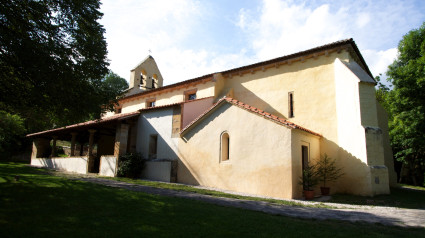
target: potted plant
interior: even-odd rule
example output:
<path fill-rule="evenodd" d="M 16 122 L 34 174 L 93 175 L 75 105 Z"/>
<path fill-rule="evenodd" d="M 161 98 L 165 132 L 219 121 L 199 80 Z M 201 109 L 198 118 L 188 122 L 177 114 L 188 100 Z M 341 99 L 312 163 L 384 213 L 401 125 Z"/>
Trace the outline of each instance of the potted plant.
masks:
<path fill-rule="evenodd" d="M 317 176 L 316 167 L 315 165 L 309 163 L 303 170 L 302 172 L 302 176 L 300 178 L 300 184 L 304 186 L 303 187 L 304 196 L 306 200 L 312 200 L 314 197 L 314 186 L 318 185 L 318 180 Z"/>
<path fill-rule="evenodd" d="M 322 195 L 329 195 L 330 191 L 330 187 L 327 187 L 327 182 L 330 182 L 335 181 L 339 178 L 345 174 L 342 172 L 342 168 L 337 168 L 336 164 L 336 160 L 329 157 L 328 157 L 326 153 L 316 162 L 317 175 L 320 181 L 323 182 L 323 186 L 321 186 L 321 191 Z"/>

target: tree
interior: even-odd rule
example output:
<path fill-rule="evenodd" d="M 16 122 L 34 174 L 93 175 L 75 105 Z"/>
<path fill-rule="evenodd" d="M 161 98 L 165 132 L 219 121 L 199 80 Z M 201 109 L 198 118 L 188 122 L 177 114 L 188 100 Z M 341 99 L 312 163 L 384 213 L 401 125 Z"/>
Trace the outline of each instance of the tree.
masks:
<path fill-rule="evenodd" d="M 10 151 L 20 147 L 20 142 L 21 144 L 20 137 L 25 133 L 24 120 L 17 115 L 13 115 L 4 111 L 0 111 L 0 158 L 8 156 Z"/>
<path fill-rule="evenodd" d="M 116 95 L 121 95 L 124 91 L 128 89 L 129 86 L 126 80 L 118 75 L 111 71 L 109 71 L 109 72 L 105 77 L 103 81 L 104 84 L 106 88 L 110 90 L 113 95 L 118 96 Z"/>
<path fill-rule="evenodd" d="M 411 31 L 405 35 L 398 45 L 399 54 L 397 58 L 389 67 L 387 73 L 389 80 L 393 85 L 393 90 L 387 94 L 386 102 L 390 113 L 390 119 L 389 123 L 391 142 L 393 149 L 395 158 L 400 161 L 409 169 L 410 173 L 411 182 L 416 185 L 423 185 L 425 168 L 425 75 L 425 22 L 420 28 Z"/>
<path fill-rule="evenodd" d="M 101 3 L 97 0 L 1 0 L 0 5 L 0 108 L 14 115 L 19 115 L 25 119 L 25 125 L 29 132 L 37 131 L 82 121 L 92 117 L 99 117 L 101 110 L 105 110 L 109 107 L 99 107 L 103 104 L 111 105 L 109 102 L 116 97 L 111 96 L 110 91 L 102 82 L 103 77 L 108 71 L 106 42 L 103 35 L 105 30 L 97 21 L 103 16 L 98 10 Z"/>

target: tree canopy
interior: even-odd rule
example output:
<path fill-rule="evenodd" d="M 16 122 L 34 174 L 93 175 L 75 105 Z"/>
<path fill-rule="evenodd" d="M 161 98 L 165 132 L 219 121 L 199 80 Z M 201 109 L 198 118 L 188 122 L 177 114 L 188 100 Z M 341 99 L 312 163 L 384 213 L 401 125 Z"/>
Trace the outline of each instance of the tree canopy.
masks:
<path fill-rule="evenodd" d="M 107 89 L 108 88 L 111 92 L 112 96 L 121 95 L 124 91 L 128 89 L 129 86 L 126 80 L 115 73 L 111 71 L 109 71 L 109 72 L 105 77 L 103 81 L 103 83 Z"/>
<path fill-rule="evenodd" d="M 99 107 L 116 98 L 102 81 L 104 76 L 108 73 L 107 45 L 103 35 L 105 31 L 102 25 L 97 22 L 103 15 L 99 10 L 100 2 L 96 0 L 4 0 L 0 2 L 0 108 L 8 113 L 20 115 L 24 120 L 29 132 L 47 129 L 56 126 L 61 126 L 99 116 L 101 111 L 109 107 Z"/>
<path fill-rule="evenodd" d="M 395 158 L 403 163 L 409 169 L 410 173 L 411 182 L 417 185 L 423 185 L 425 168 L 425 74 L 425 23 L 418 29 L 412 30 L 403 37 L 398 46 L 399 55 L 395 61 L 389 67 L 387 73 L 389 81 L 393 84 L 393 89 L 389 90 L 382 87 L 377 91 L 384 95 L 381 99 L 385 101 L 384 106 L 389 111 L 390 117 L 389 123 L 391 142 L 393 149 Z"/>

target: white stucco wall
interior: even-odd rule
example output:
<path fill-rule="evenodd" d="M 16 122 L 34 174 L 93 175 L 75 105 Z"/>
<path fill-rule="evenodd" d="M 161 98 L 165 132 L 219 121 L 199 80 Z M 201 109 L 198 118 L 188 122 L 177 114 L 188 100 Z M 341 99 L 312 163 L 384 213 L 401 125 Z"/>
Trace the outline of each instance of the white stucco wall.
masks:
<path fill-rule="evenodd" d="M 82 157 L 74 157 L 62 158 L 58 157 L 54 158 L 32 158 L 31 161 L 31 165 L 33 166 L 44 167 L 54 169 L 64 170 L 69 172 L 73 172 L 83 174 L 87 174 L 88 158 L 85 156 Z"/>
<path fill-rule="evenodd" d="M 144 158 L 148 158 L 149 146 L 149 140 L 151 134 L 158 134 L 157 155 L 157 159 L 169 159 L 174 160 L 178 158 L 177 153 L 176 154 L 177 148 L 178 138 L 171 138 L 172 130 L 172 122 L 173 108 L 166 108 L 164 109 L 157 109 L 155 110 L 142 112 L 141 116 L 139 118 L 137 128 L 137 135 L 136 151 L 142 153 Z"/>
<path fill-rule="evenodd" d="M 114 177 L 116 175 L 117 165 L 117 158 L 114 156 L 101 156 L 100 162 L 99 175 L 102 176 Z"/>
<path fill-rule="evenodd" d="M 167 182 L 171 182 L 171 170 L 172 168 L 171 161 L 149 161 L 145 162 L 145 167 L 142 172 L 142 178 L 148 179 L 151 180 Z"/>

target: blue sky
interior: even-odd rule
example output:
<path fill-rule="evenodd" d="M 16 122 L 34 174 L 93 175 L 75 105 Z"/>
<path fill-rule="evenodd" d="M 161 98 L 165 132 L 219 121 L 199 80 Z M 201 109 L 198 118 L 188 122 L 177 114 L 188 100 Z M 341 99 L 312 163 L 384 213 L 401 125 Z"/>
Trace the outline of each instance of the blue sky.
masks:
<path fill-rule="evenodd" d="M 101 11 L 105 14 L 101 22 L 107 31 L 105 35 L 108 45 L 108 57 L 111 69 L 129 81 L 130 70 L 149 54 L 154 57 L 164 78 L 164 84 L 167 85 L 207 74 L 245 65 L 282 56 L 340 40 L 350 38 L 354 39 L 373 74 L 385 73 L 387 66 L 397 57 L 397 44 L 405 33 L 420 26 L 425 20 L 425 1 L 406 1 L 380 0 L 368 1 L 360 0 L 318 1 L 246 0 L 242 1 L 208 0 L 199 1 L 195 0 L 102 0 Z"/>

